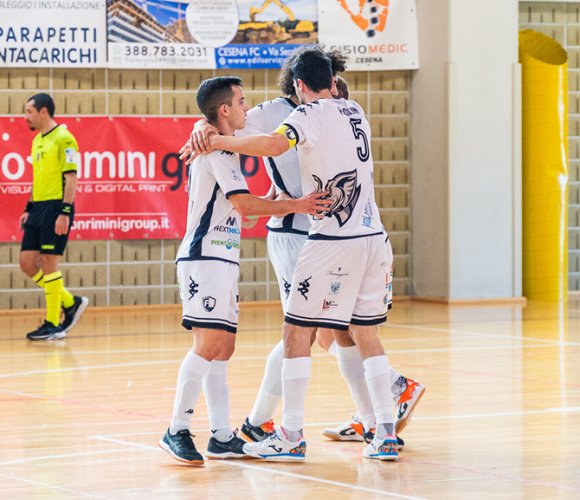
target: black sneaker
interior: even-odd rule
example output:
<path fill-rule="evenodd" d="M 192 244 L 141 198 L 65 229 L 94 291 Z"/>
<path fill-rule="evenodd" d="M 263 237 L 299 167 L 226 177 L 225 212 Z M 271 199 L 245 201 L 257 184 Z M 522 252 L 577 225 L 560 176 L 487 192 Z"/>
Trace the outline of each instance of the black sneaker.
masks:
<path fill-rule="evenodd" d="M 369 444 L 373 441 L 375 434 L 375 430 L 374 428 L 369 431 L 365 431 L 364 434 L 364 439 L 365 443 Z M 397 447 L 399 451 L 403 450 L 405 443 L 403 439 L 396 435 L 397 439 Z"/>
<path fill-rule="evenodd" d="M 237 430 L 236 430 L 231 440 L 227 442 L 222 442 L 213 437 L 210 438 L 207 449 L 206 455 L 211 458 L 225 459 L 230 458 L 243 458 L 247 455 L 243 452 L 243 447 L 246 442 L 237 436 Z"/>
<path fill-rule="evenodd" d="M 64 338 L 66 334 L 61 325 L 55 325 L 50 322 L 46 320 L 35 330 L 29 333 L 25 336 L 30 340 L 55 340 Z"/>
<path fill-rule="evenodd" d="M 64 318 L 62 323 L 62 327 L 65 332 L 68 332 L 78 321 L 83 313 L 86 309 L 89 303 L 89 301 L 87 297 L 74 296 L 74 301 L 73 305 L 67 308 L 63 308 L 64 314 Z"/>
<path fill-rule="evenodd" d="M 240 433 L 245 440 L 249 442 L 259 442 L 264 440 L 273 435 L 275 431 L 274 426 L 274 422 L 270 420 L 258 426 L 251 425 L 248 418 L 246 418 L 241 428 Z"/>
<path fill-rule="evenodd" d="M 163 437 L 159 442 L 160 447 L 178 461 L 194 466 L 203 466 L 204 462 L 204 458 L 195 448 L 190 431 L 186 429 L 179 431 L 173 436 L 168 429 Z"/>

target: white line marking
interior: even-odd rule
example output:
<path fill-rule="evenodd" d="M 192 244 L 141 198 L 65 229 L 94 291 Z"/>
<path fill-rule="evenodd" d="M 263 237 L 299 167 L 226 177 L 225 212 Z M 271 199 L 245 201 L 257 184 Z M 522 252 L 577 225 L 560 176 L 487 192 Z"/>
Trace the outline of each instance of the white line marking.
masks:
<path fill-rule="evenodd" d="M 440 332 L 445 332 L 451 334 L 482 337 L 492 337 L 507 340 L 526 341 L 543 343 L 549 345 L 580 346 L 580 342 L 564 341 L 553 340 L 522 336 L 496 334 L 487 332 L 474 332 L 463 330 L 457 330 L 450 328 L 432 327 L 421 325 L 388 323 L 383 326 L 390 328 L 400 328 L 420 330 Z M 523 324 L 524 320 L 512 320 L 511 324 Z"/>
<path fill-rule="evenodd" d="M 0 374 L 0 379 L 52 373 L 59 373 L 83 371 L 99 369 L 105 369 L 155 365 L 176 364 L 181 362 L 182 358 L 170 360 L 160 360 L 140 361 L 124 363 L 115 363 L 103 365 L 87 365 L 72 367 L 53 369 L 35 370 L 23 372 L 17 372 Z M 388 354 L 444 352 L 461 352 L 491 350 L 505 350 L 556 347 L 555 345 L 500 345 L 498 346 L 484 346 L 464 347 L 442 348 L 420 349 L 388 349 Z M 251 356 L 236 356 L 235 352 L 232 361 L 250 361 L 261 360 L 265 361 L 267 354 Z M 328 356 L 326 352 L 312 354 L 312 358 L 319 358 Z"/>
<path fill-rule="evenodd" d="M 367 488 L 350 484 L 333 481 L 306 475 L 293 473 L 277 469 L 240 463 L 226 460 L 214 461 L 211 464 L 227 466 L 232 466 L 259 472 L 290 477 L 313 482 L 325 484 L 336 487 L 378 495 L 409 500 L 423 500 L 423 497 L 418 497 L 403 495 L 397 493 Z M 159 448 L 149 445 L 145 445 L 128 441 L 120 440 L 103 436 L 91 436 L 93 438 L 116 444 L 134 446 L 139 449 L 159 452 Z"/>
<path fill-rule="evenodd" d="M 0 473 L 0 476 L 5 478 L 14 480 L 38 486 L 50 489 L 56 490 L 81 496 L 90 498 L 105 499 L 108 497 L 104 497 L 92 494 L 82 492 L 75 490 L 69 489 L 34 480 L 26 479 L 18 476 Z"/>
<path fill-rule="evenodd" d="M 17 464 L 34 462 L 36 461 L 51 460 L 63 458 L 77 457 L 95 455 L 118 453 L 129 451 L 131 451 L 131 448 L 117 448 L 117 449 L 94 451 L 95 452 L 83 452 L 64 454 L 57 454 L 34 457 L 23 458 L 9 461 L 0 462 L 0 467 Z"/>

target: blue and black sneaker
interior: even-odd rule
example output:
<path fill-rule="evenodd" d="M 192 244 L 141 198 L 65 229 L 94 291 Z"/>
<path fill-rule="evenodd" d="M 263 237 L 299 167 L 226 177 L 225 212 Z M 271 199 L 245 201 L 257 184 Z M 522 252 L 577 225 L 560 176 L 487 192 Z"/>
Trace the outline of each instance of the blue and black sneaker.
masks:
<path fill-rule="evenodd" d="M 270 420 L 260 425 L 253 426 L 250 422 L 247 417 L 241 427 L 240 434 L 242 438 L 249 442 L 258 442 L 266 439 L 275 433 L 274 422 Z"/>
<path fill-rule="evenodd" d="M 67 308 L 63 307 L 64 317 L 62 324 L 62 329 L 66 332 L 73 328 L 80 318 L 83 313 L 86 309 L 89 303 L 89 301 L 87 297 L 74 296 L 74 301 L 73 305 Z"/>
<path fill-rule="evenodd" d="M 204 458 L 196 449 L 192 439 L 192 435 L 188 429 L 180 430 L 175 435 L 171 435 L 169 428 L 159 443 L 160 447 L 178 461 L 193 466 L 204 466 Z"/>
<path fill-rule="evenodd" d="M 45 320 L 37 329 L 31 332 L 27 333 L 26 338 L 33 341 L 40 340 L 56 340 L 64 338 L 66 334 L 61 325 L 55 325 L 47 320 Z"/>
<path fill-rule="evenodd" d="M 233 458 L 242 458 L 246 457 L 243 448 L 245 441 L 237 436 L 237 429 L 233 432 L 233 436 L 228 442 L 221 442 L 212 436 L 209 441 L 206 454 L 208 458 L 224 459 Z"/>

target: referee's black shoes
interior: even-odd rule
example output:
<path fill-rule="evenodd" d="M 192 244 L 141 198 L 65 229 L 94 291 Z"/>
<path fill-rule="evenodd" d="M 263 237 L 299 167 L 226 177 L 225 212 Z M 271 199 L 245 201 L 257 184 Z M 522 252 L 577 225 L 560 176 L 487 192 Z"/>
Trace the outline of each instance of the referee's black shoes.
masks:
<path fill-rule="evenodd" d="M 27 338 L 32 341 L 39 340 L 56 340 L 64 338 L 66 334 L 61 325 L 55 325 L 50 322 L 45 320 L 43 324 L 39 326 L 39 328 L 27 334 Z"/>
<path fill-rule="evenodd" d="M 89 301 L 87 297 L 74 296 L 74 301 L 73 305 L 67 308 L 63 308 L 64 314 L 64 318 L 61 325 L 63 330 L 65 333 L 72 329 L 78 321 L 83 313 L 86 309 L 89 303 Z"/>

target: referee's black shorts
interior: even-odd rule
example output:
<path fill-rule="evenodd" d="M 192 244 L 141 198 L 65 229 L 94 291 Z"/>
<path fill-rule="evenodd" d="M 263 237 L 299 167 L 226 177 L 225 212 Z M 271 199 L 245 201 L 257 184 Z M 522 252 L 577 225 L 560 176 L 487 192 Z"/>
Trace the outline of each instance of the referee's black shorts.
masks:
<path fill-rule="evenodd" d="M 74 218 L 74 208 L 69 217 L 69 231 L 64 235 L 59 235 L 55 234 L 55 224 L 57 217 L 61 214 L 62 200 L 47 200 L 49 201 L 34 202 L 31 209 L 27 220 L 24 226 L 24 233 L 20 251 L 27 251 L 36 250 L 43 254 L 63 255 L 67 243 L 68 237 Z"/>

